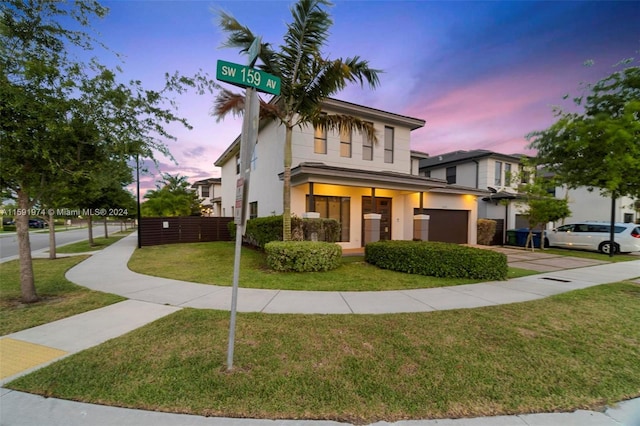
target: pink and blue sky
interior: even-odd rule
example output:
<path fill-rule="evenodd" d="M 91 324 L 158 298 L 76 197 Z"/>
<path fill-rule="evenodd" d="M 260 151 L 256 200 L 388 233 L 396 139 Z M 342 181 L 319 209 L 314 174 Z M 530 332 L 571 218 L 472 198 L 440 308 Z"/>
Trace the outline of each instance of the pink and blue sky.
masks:
<path fill-rule="evenodd" d="M 412 149 L 435 155 L 455 150 L 487 149 L 508 154 L 527 152 L 525 134 L 553 124 L 552 106 L 572 106 L 562 96 L 578 94 L 581 82 L 594 82 L 612 73 L 614 64 L 624 58 L 636 56 L 640 46 L 640 2 L 584 2 L 576 1 L 556 2 L 450 1 L 388 1 L 337 1 L 330 10 L 334 23 L 324 55 L 332 58 L 358 55 L 370 61 L 372 67 L 383 71 L 380 88 L 373 90 L 352 85 L 335 97 L 347 101 L 426 120 L 426 126 L 412 133 Z M 124 56 L 123 78 L 140 80 L 149 88 L 160 89 L 166 72 L 190 75 L 202 69 L 214 77 L 217 59 L 245 64 L 247 58 L 234 50 L 219 48 L 225 37 L 216 24 L 215 10 L 225 10 L 269 43 L 279 46 L 290 19 L 290 1 L 103 1 L 111 13 L 95 25 L 103 43 Z M 180 105 L 179 115 L 187 118 L 194 127 L 191 131 L 175 126 L 171 130 L 178 140 L 166 142 L 178 165 L 160 156 L 159 171 L 188 176 L 190 182 L 221 175 L 213 163 L 241 131 L 241 120 L 230 117 L 219 123 L 210 115 L 213 96 L 184 95 L 177 98 Z M 159 172 L 154 166 L 149 166 L 152 175 L 144 176 L 143 188 L 152 188 Z M 104 53 L 103 62 L 113 64 L 117 62 Z M 590 68 L 583 65 L 587 59 L 595 62 Z"/>

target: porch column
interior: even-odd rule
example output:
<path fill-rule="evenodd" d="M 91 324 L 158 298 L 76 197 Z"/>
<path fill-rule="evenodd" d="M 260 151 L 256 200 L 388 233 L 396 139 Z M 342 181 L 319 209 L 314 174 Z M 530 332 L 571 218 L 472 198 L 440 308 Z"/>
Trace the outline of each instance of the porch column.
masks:
<path fill-rule="evenodd" d="M 414 216 L 414 220 L 413 221 L 414 225 L 413 230 L 413 240 L 428 241 L 429 239 L 429 225 L 430 215 L 419 214 Z M 420 211 L 422 212 L 422 207 Z"/>
<path fill-rule="evenodd" d="M 375 242 L 380 240 L 380 232 L 381 214 L 373 213 L 364 214 L 364 239 L 363 244 L 365 245 L 368 243 Z"/>
<path fill-rule="evenodd" d="M 307 212 L 315 212 L 314 188 L 314 184 L 313 182 L 309 182 L 309 197 L 308 201 Z"/>

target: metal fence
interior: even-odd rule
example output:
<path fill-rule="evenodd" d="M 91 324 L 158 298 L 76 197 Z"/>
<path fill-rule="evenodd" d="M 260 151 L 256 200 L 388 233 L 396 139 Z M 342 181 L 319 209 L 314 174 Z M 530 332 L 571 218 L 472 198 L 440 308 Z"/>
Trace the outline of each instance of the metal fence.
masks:
<path fill-rule="evenodd" d="M 141 236 L 141 245 L 146 246 L 181 243 L 220 241 L 231 241 L 231 236 L 228 227 L 228 223 L 233 221 L 233 218 L 227 217 L 166 217 L 164 218 L 141 218 L 139 231 Z"/>

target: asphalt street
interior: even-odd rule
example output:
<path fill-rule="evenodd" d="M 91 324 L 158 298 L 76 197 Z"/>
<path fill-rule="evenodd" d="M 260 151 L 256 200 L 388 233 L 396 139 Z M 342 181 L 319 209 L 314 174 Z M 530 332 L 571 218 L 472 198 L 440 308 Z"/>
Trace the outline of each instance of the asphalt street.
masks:
<path fill-rule="evenodd" d="M 0 262 L 2 262 L 16 258 L 18 254 L 18 245 L 16 233 L 8 233 L 6 234 L 0 234 Z M 88 239 L 88 228 L 82 228 L 80 229 L 73 229 L 56 232 L 56 246 L 58 247 L 69 244 Z M 32 229 L 30 231 L 31 252 L 42 250 L 47 250 L 49 247 L 49 236 L 48 229 Z M 100 223 L 93 226 L 93 233 L 94 237 L 104 237 L 104 224 Z M 109 224 L 109 233 L 117 232 L 121 229 L 119 224 Z"/>

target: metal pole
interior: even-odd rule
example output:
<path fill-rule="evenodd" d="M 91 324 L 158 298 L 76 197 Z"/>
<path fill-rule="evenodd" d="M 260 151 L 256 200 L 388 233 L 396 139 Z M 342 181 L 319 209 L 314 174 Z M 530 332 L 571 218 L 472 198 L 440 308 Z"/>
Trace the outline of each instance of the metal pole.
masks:
<path fill-rule="evenodd" d="M 137 234 L 138 248 L 142 248 L 141 229 L 141 213 L 140 208 L 141 210 L 140 203 L 140 185 L 139 162 L 139 154 L 136 154 L 136 170 L 137 192 L 137 226 L 138 224 Z"/>
<path fill-rule="evenodd" d="M 246 88 L 245 109 L 241 139 L 240 144 L 240 178 L 243 182 L 242 187 L 241 213 L 236 218 L 236 235 L 231 307 L 231 313 L 229 331 L 227 361 L 227 371 L 233 370 L 233 361 L 235 342 L 235 334 L 237 303 L 237 298 L 239 283 L 240 262 L 242 241 L 242 237 L 244 233 L 246 216 L 246 210 L 251 162 L 251 154 L 255 146 L 257 139 L 259 108 L 258 97 L 254 88 Z"/>
<path fill-rule="evenodd" d="M 615 213 L 616 198 L 615 194 L 612 194 L 611 199 L 611 215 L 610 238 L 610 244 L 609 257 L 614 257 L 615 245 L 614 239 L 615 235 Z"/>

